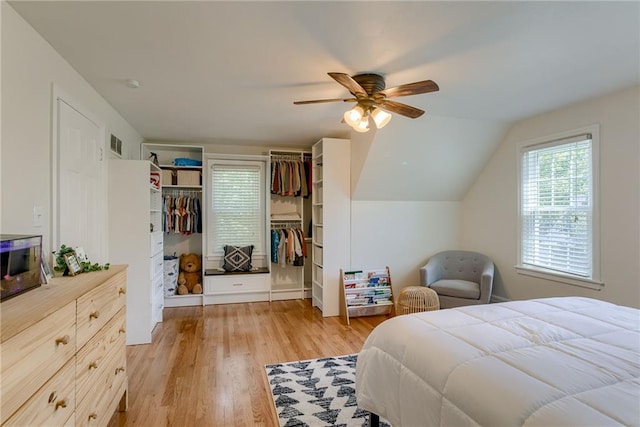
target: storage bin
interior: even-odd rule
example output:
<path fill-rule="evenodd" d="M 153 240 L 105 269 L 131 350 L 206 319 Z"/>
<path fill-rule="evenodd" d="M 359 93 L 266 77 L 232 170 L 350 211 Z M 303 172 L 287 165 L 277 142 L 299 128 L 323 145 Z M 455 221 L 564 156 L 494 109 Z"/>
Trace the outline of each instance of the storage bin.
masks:
<path fill-rule="evenodd" d="M 174 178 L 175 174 L 173 170 L 167 169 L 162 169 L 162 185 L 175 185 Z"/>
<path fill-rule="evenodd" d="M 178 277 L 179 273 L 179 258 L 174 256 L 165 256 L 164 259 L 163 271 L 164 275 L 163 279 L 164 285 L 164 296 L 172 296 L 176 295 Z"/>
<path fill-rule="evenodd" d="M 182 185 L 197 186 L 201 185 L 200 182 L 200 171 L 182 170 L 177 170 L 177 185 Z"/>

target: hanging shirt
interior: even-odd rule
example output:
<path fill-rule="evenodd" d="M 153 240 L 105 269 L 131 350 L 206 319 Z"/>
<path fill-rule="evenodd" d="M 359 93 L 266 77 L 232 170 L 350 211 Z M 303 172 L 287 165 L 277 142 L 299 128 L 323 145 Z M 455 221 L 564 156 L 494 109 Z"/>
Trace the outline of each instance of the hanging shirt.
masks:
<path fill-rule="evenodd" d="M 280 241 L 280 234 L 278 230 L 272 229 L 271 232 L 271 261 L 274 263 L 278 263 L 278 252 Z"/>

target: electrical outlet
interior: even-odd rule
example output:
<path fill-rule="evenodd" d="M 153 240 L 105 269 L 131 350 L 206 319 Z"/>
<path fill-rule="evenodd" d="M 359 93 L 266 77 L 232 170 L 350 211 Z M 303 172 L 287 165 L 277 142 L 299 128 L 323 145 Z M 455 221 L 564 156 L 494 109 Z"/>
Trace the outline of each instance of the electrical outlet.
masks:
<path fill-rule="evenodd" d="M 33 226 L 36 227 L 42 227 L 43 213 L 42 207 L 40 206 L 34 206 L 33 209 Z"/>

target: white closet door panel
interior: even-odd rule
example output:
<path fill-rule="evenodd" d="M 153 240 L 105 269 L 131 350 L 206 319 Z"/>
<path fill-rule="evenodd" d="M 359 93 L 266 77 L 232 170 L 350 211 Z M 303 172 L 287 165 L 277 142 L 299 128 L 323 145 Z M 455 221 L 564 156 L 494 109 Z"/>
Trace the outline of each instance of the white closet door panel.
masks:
<path fill-rule="evenodd" d="M 63 101 L 58 98 L 58 188 L 57 243 L 73 246 L 82 246 L 91 260 L 97 262 L 105 259 L 104 247 L 105 235 L 104 196 L 104 170 L 101 157 L 102 131 L 100 127 Z"/>

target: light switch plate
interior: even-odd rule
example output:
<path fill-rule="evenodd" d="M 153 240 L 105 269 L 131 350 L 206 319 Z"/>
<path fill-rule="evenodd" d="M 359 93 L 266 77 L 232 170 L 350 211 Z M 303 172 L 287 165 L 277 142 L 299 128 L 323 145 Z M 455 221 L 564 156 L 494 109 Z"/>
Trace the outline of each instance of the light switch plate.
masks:
<path fill-rule="evenodd" d="M 43 211 L 41 206 L 34 206 L 33 209 L 33 226 L 36 227 L 42 227 L 43 213 Z"/>

